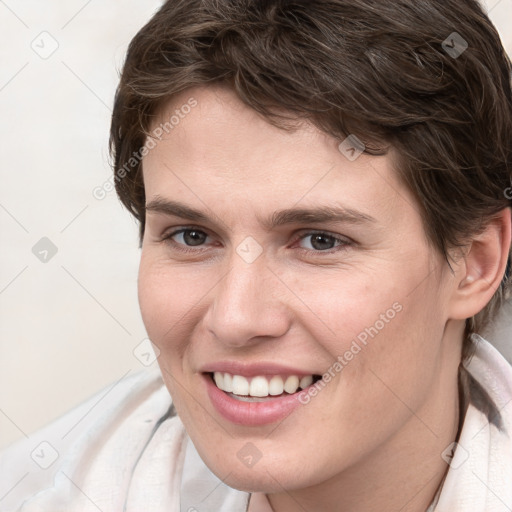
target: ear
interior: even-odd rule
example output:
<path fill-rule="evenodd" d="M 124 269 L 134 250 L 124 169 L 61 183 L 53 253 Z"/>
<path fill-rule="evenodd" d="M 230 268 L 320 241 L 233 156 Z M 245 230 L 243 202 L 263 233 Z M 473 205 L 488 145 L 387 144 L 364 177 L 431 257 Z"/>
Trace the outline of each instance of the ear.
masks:
<path fill-rule="evenodd" d="M 504 208 L 487 225 L 483 232 L 474 238 L 465 254 L 458 263 L 455 275 L 454 289 L 450 302 L 450 318 L 462 320 L 469 318 L 480 312 L 489 302 L 501 283 L 505 272 L 509 255 L 511 240 L 511 208 Z"/>

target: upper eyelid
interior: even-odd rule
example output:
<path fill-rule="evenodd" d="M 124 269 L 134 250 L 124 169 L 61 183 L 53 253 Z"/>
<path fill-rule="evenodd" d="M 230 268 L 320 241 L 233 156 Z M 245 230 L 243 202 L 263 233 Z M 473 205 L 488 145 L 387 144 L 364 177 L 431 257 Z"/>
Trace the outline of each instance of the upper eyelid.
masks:
<path fill-rule="evenodd" d="M 183 232 L 188 230 L 193 231 L 198 231 L 206 233 L 208 236 L 212 236 L 208 229 L 203 228 L 196 226 L 177 226 L 179 227 L 174 227 L 168 230 L 165 230 L 163 234 L 162 233 L 162 238 L 167 238 Z"/>
<path fill-rule="evenodd" d="M 211 233 L 209 229 L 203 227 L 191 225 L 191 226 L 184 225 L 180 226 L 174 227 L 164 232 L 163 236 L 171 236 L 180 232 L 188 230 L 194 230 L 203 232 L 211 236 Z M 298 233 L 308 234 L 306 233 L 316 233 L 327 234 L 334 237 L 344 237 L 344 235 L 332 232 L 330 230 L 319 228 L 301 228 L 295 231 Z"/>

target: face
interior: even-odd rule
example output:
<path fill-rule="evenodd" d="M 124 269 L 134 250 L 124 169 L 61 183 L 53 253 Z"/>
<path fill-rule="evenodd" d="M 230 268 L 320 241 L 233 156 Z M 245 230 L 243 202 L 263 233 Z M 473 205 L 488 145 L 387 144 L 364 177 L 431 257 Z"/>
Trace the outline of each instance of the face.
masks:
<path fill-rule="evenodd" d="M 427 243 L 417 202 L 398 180 L 393 169 L 393 153 L 376 157 L 338 149 L 340 142 L 305 122 L 292 132 L 276 128 L 239 101 L 227 88 L 195 88 L 174 99 L 163 111 L 154 129 L 175 115 L 177 119 L 142 161 L 148 211 L 139 274 L 139 302 L 149 337 L 160 350 L 159 363 L 164 380 L 187 431 L 207 465 L 230 485 L 241 490 L 270 492 L 310 487 L 338 476 L 370 460 L 408 430 L 416 415 L 423 418 L 432 413 L 430 398 L 439 382 L 447 347 L 443 334 L 451 280 L 440 256 Z"/>

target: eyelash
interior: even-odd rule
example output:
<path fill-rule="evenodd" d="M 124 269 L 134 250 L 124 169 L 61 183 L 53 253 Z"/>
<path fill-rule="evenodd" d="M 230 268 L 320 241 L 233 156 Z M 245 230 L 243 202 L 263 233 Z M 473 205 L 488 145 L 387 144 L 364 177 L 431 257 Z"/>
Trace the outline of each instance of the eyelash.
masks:
<path fill-rule="evenodd" d="M 309 253 L 322 254 L 332 254 L 345 249 L 353 244 L 353 242 L 347 239 L 340 238 L 328 232 L 317 230 L 311 230 L 296 238 L 293 243 L 314 235 L 327 235 L 327 237 L 339 243 L 339 245 L 333 248 L 324 250 L 318 250 L 303 248 L 301 247 L 298 249 Z M 161 241 L 171 245 L 177 250 L 184 253 L 197 253 L 202 249 L 195 249 L 190 246 L 175 242 L 172 238 L 178 234 L 190 231 L 197 231 L 206 234 L 208 237 L 208 232 L 193 226 L 186 227 L 183 227 L 168 234 L 162 237 Z M 199 248 L 203 246 L 195 246 Z"/>

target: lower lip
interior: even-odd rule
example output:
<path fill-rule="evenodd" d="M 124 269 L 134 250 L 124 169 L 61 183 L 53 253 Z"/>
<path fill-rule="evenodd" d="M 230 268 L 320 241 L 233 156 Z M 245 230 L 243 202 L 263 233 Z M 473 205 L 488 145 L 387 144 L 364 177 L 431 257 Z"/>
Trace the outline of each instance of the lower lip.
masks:
<path fill-rule="evenodd" d="M 260 426 L 273 423 L 281 420 L 288 416 L 294 409 L 301 405 L 298 399 L 299 393 L 281 396 L 262 402 L 245 402 L 233 398 L 217 387 L 209 375 L 204 375 L 208 394 L 213 405 L 218 412 L 225 418 L 233 423 L 246 426 Z"/>

